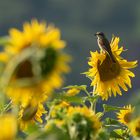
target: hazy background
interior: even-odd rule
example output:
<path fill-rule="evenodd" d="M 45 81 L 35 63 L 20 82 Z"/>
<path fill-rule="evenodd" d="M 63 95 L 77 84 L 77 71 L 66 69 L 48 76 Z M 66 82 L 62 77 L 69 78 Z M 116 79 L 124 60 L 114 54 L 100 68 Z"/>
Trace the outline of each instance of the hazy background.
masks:
<path fill-rule="evenodd" d="M 140 0 L 78 0 L 0 0 L 0 35 L 6 35 L 9 28 L 14 27 L 21 29 L 22 23 L 26 21 L 30 21 L 32 18 L 36 18 L 40 20 L 45 20 L 49 23 L 53 23 L 62 30 L 62 38 L 67 41 L 67 45 L 66 52 L 72 55 L 74 58 L 73 62 L 71 63 L 72 71 L 67 77 L 67 81 L 66 85 L 71 84 L 86 84 L 90 86 L 90 81 L 80 73 L 87 71 L 88 69 L 87 61 L 91 50 L 94 51 L 98 49 L 94 33 L 98 31 L 104 31 L 110 40 L 113 33 L 121 38 L 120 45 L 123 45 L 125 49 L 129 50 L 122 55 L 129 60 L 140 60 Z M 117 103 L 119 105 L 125 105 L 127 101 L 130 97 L 136 96 L 140 81 L 140 69 L 139 67 L 134 70 L 136 77 L 132 80 L 133 88 L 127 93 L 123 92 L 123 97 L 112 98 L 108 100 L 113 105 Z"/>

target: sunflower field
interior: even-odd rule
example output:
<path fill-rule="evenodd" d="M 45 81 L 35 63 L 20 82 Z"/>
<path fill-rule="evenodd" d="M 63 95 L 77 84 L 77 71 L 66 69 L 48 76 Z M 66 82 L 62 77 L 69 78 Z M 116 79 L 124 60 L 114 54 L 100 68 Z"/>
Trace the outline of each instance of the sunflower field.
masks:
<path fill-rule="evenodd" d="M 119 46 L 120 38 L 114 35 L 113 35 L 109 45 L 115 62 L 112 61 L 110 56 L 108 53 L 101 50 L 93 50 L 89 52 L 89 58 L 87 62 L 89 66 L 85 72 L 81 73 L 82 76 L 89 79 L 89 84 L 87 85 L 77 83 L 77 85 L 71 85 L 63 86 L 65 81 L 65 75 L 71 71 L 70 63 L 73 61 L 73 57 L 65 52 L 65 47 L 70 46 L 62 38 L 60 29 L 55 26 L 54 24 L 46 23 L 46 21 L 39 21 L 36 19 L 32 19 L 31 21 L 23 23 L 22 29 L 10 28 L 9 33 L 5 36 L 0 36 L 0 44 L 1 48 L 0 57 L 0 133 L 0 140 L 123 140 L 140 139 L 140 116 L 139 114 L 140 100 L 136 100 L 135 105 L 130 103 L 123 106 L 113 106 L 115 105 L 101 103 L 100 112 L 97 108 L 98 102 L 107 101 L 111 97 L 121 96 L 125 91 L 126 93 L 132 86 L 131 80 L 136 76 L 131 69 L 134 69 L 138 64 L 137 60 L 127 61 L 122 55 L 123 52 L 127 53 L 130 50 L 125 50 L 123 46 Z M 106 115 L 111 112 L 115 115 Z M 89 90 L 90 85 L 93 90 Z"/>

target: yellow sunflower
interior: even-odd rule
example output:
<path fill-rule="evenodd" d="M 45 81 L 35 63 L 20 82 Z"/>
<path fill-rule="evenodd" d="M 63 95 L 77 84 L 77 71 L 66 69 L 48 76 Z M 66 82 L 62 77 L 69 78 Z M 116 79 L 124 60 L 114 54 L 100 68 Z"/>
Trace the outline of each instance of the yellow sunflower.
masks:
<path fill-rule="evenodd" d="M 53 116 L 53 119 L 48 120 L 48 122 L 46 126 L 45 127 L 46 130 L 49 131 L 56 127 L 60 129 L 64 132 L 68 134 L 69 134 L 70 139 L 90 139 L 95 140 L 97 137 L 101 129 L 102 125 L 102 124 L 100 121 L 100 117 L 96 114 L 90 109 L 86 107 L 75 107 L 71 106 L 68 104 L 64 102 L 54 110 L 55 112 Z"/>
<path fill-rule="evenodd" d="M 135 119 L 128 125 L 128 126 L 131 132 L 132 136 L 136 137 L 140 137 L 140 118 L 139 117 Z"/>
<path fill-rule="evenodd" d="M 116 96 L 116 94 L 122 95 L 122 93 L 120 89 L 120 86 L 123 90 L 127 91 L 128 89 L 127 85 L 128 86 L 131 88 L 131 81 L 130 77 L 134 77 L 135 76 L 129 69 L 136 67 L 137 61 L 132 61 L 130 62 L 125 59 L 124 59 L 119 55 L 124 51 L 123 47 L 118 48 L 119 39 L 120 41 L 119 37 L 113 37 L 111 42 L 110 44 L 112 52 L 116 60 L 116 63 L 112 62 L 108 55 L 101 52 L 100 53 L 96 51 L 97 52 L 91 52 L 91 56 L 89 61 L 88 63 L 91 67 L 88 72 L 86 72 L 87 77 L 89 77 L 92 81 L 91 86 L 93 86 L 95 87 L 94 94 L 100 95 L 104 101 L 105 100 L 106 100 L 113 95 Z"/>
<path fill-rule="evenodd" d="M 99 131 L 101 129 L 102 123 L 100 122 L 100 118 L 90 109 L 86 107 L 74 107 L 70 106 L 67 111 L 67 118 L 66 116 L 68 123 L 72 121 L 72 125 L 75 124 L 76 124 L 77 129 L 79 124 L 79 127 L 81 127 L 81 132 L 78 133 L 81 133 L 83 128 L 83 132 L 85 129 L 88 134 L 89 132 L 91 136 L 92 134 L 95 138 L 95 136 Z M 78 131 L 80 130 L 76 130 L 74 131 Z M 88 129 L 88 133 L 87 131 Z"/>
<path fill-rule="evenodd" d="M 69 103 L 65 101 L 61 101 L 61 102 L 57 104 L 52 107 L 51 112 L 50 114 L 51 118 L 55 118 L 60 119 L 61 117 L 61 120 L 64 116 L 66 112 L 66 111 L 70 105 Z"/>
<path fill-rule="evenodd" d="M 132 115 L 134 111 L 134 108 L 131 107 L 131 105 L 127 105 L 129 106 L 124 106 L 124 111 L 123 109 L 119 110 L 121 111 L 117 113 L 117 117 L 119 122 L 123 124 L 127 125 L 131 122 L 132 118 Z"/>
<path fill-rule="evenodd" d="M 43 121 L 41 117 L 42 117 L 42 115 L 47 113 L 47 112 L 44 107 L 42 103 L 37 103 L 39 104 L 31 102 L 30 104 L 29 104 L 25 107 L 21 107 L 19 113 L 19 123 L 20 129 L 21 129 L 23 130 L 27 128 L 29 124 L 32 124 L 36 122 L 43 123 Z"/>
<path fill-rule="evenodd" d="M 11 77 L 11 79 L 8 86 L 7 93 L 10 98 L 15 102 L 21 102 L 26 106 L 32 98 L 36 98 L 38 102 L 38 100 L 43 102 L 47 97 L 49 95 L 53 92 L 53 90 L 61 87 L 63 83 L 63 79 L 62 74 L 65 73 L 69 72 L 69 67 L 67 63 L 70 61 L 70 57 L 62 52 L 62 51 L 66 44 L 61 38 L 60 30 L 52 25 L 50 25 L 46 26 L 45 21 L 40 23 L 36 20 L 32 20 L 30 25 L 30 23 L 26 22 L 23 26 L 23 31 L 19 31 L 19 30 L 14 28 L 10 29 L 9 34 L 9 42 L 5 47 L 4 51 L 0 54 L 1 61 L 3 61 L 7 66 L 9 61 L 18 56 L 17 59 L 20 59 L 20 54 L 21 54 L 26 50 L 29 48 L 33 48 L 35 50 L 34 54 L 24 60 L 19 64 L 18 64 Z"/>
<path fill-rule="evenodd" d="M 71 88 L 67 90 L 66 93 L 67 96 L 74 96 L 78 94 L 79 94 L 80 90 L 80 89 L 75 88 Z"/>
<path fill-rule="evenodd" d="M 0 117 L 0 132 L 1 132 L 0 136 L 0 140 L 15 140 L 16 135 L 17 131 L 17 123 L 16 119 L 13 115 L 9 114 L 5 114 L 1 116 Z"/>

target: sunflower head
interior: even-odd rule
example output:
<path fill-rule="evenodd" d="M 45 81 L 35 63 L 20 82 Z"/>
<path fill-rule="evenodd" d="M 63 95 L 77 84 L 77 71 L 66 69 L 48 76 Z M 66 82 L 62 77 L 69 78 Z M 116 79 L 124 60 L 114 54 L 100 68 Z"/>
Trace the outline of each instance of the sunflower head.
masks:
<path fill-rule="evenodd" d="M 134 111 L 134 107 L 133 109 L 131 105 L 127 105 L 129 106 L 124 106 L 124 111 L 123 109 L 119 110 L 121 111 L 117 113 L 117 117 L 119 122 L 125 125 L 128 125 L 132 120 L 133 113 Z"/>
<path fill-rule="evenodd" d="M 55 119 L 62 120 L 64 118 L 68 108 L 70 105 L 70 104 L 64 101 L 57 103 L 52 109 L 51 114 L 50 114 L 53 119 Z"/>
<path fill-rule="evenodd" d="M 78 94 L 79 94 L 80 90 L 80 89 L 75 88 L 71 88 L 67 90 L 66 93 L 67 96 L 74 96 Z"/>
<path fill-rule="evenodd" d="M 59 29 L 51 25 L 48 25 L 44 22 L 39 22 L 34 19 L 29 23 L 27 22 L 23 24 L 23 30 L 21 31 L 17 29 L 13 28 L 9 30 L 9 43 L 5 47 L 4 51 L 0 55 L 2 57 L 2 61 L 5 63 L 7 69 L 9 70 L 10 65 L 15 64 L 15 68 L 11 70 L 12 72 L 10 82 L 8 83 L 7 94 L 15 103 L 19 102 L 25 106 L 29 104 L 29 102 L 32 98 L 36 98 L 36 101 L 42 102 L 46 100 L 51 94 L 54 90 L 60 88 L 63 83 L 63 78 L 62 74 L 68 73 L 70 69 L 67 63 L 71 60 L 69 55 L 63 53 L 63 49 L 66 45 L 65 41 L 61 40 L 61 34 Z"/>
<path fill-rule="evenodd" d="M 71 139 L 77 139 L 79 140 L 84 138 L 90 140 L 91 140 L 97 136 L 99 131 L 101 128 L 102 124 L 101 124 L 99 116 L 98 116 L 91 110 L 86 107 L 75 107 L 71 106 L 65 102 L 63 102 L 57 105 L 52 108 L 51 113 L 51 119 L 49 119 L 45 128 L 48 131 L 46 132 L 58 129 L 60 130 L 58 132 L 62 133 L 62 135 L 64 134 Z M 57 132 L 53 132 L 54 134 Z M 60 136 L 60 134 L 57 135 Z M 66 135 L 69 134 L 71 135 Z"/>
<path fill-rule="evenodd" d="M 133 120 L 129 125 L 130 126 L 128 126 L 131 132 L 132 136 L 136 137 L 140 137 L 140 118 L 137 118 Z"/>
<path fill-rule="evenodd" d="M 39 22 L 35 19 L 34 19 L 30 22 L 32 23 L 26 22 L 23 25 L 23 31 L 19 31 L 18 29 L 14 28 L 13 28 L 9 30 L 10 38 L 8 45 L 6 49 L 9 53 L 15 53 L 13 54 L 20 52 L 22 50 L 31 46 L 40 47 L 45 48 L 52 47 L 56 49 L 62 49 L 65 47 L 66 43 L 62 40 L 59 38 L 61 38 L 61 34 L 59 29 L 54 27 L 53 25 L 49 25 L 47 26 L 45 22 Z M 12 48 L 12 46 L 17 46 L 14 48 Z"/>
<path fill-rule="evenodd" d="M 67 121 L 70 131 L 73 131 L 71 132 L 70 133 L 72 138 L 75 137 L 75 132 L 77 132 L 76 136 L 78 139 L 82 139 L 85 135 L 86 137 L 86 139 L 91 139 L 97 135 L 101 127 L 101 123 L 99 119 L 95 113 L 91 110 L 86 107 L 69 107 L 67 113 Z"/>
<path fill-rule="evenodd" d="M 134 77 L 136 75 L 129 70 L 128 69 L 136 67 L 137 61 L 128 62 L 127 60 L 120 57 L 120 54 L 124 51 L 123 47 L 118 48 L 119 38 L 117 37 L 113 37 L 111 42 L 110 44 L 112 52 L 113 55 L 116 61 L 115 63 L 111 61 L 111 60 L 107 53 L 97 52 L 91 52 L 91 56 L 89 61 L 88 63 L 91 67 L 88 72 L 86 72 L 87 77 L 88 77 L 92 80 L 91 85 L 92 86 L 96 87 L 95 88 L 94 94 L 97 94 L 101 96 L 103 100 L 107 100 L 113 93 L 115 97 L 116 95 L 117 94 L 122 95 L 122 93 L 120 89 L 120 86 L 123 90 L 127 91 L 128 89 L 127 85 L 128 86 L 131 88 L 131 81 L 130 77 Z"/>
<path fill-rule="evenodd" d="M 41 123 L 43 122 L 42 118 L 41 118 L 43 114 L 46 114 L 46 111 L 44 107 L 41 103 L 39 104 L 33 104 L 33 103 L 28 105 L 25 107 L 21 107 L 20 111 L 19 112 L 19 123 L 20 129 L 24 129 L 23 130 L 27 128 L 28 126 L 28 124 L 37 122 Z"/>
<path fill-rule="evenodd" d="M 0 129 L 1 135 L 0 136 L 0 140 L 14 140 L 17 132 L 17 122 L 15 117 L 9 114 L 5 114 L 5 115 L 0 116 Z"/>

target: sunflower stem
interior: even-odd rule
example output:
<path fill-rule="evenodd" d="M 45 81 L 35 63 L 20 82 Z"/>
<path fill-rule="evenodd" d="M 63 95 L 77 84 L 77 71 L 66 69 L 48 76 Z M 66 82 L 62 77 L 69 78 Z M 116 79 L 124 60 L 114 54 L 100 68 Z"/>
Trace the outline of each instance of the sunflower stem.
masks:
<path fill-rule="evenodd" d="M 90 93 L 86 90 L 84 90 L 88 97 L 91 97 Z"/>
<path fill-rule="evenodd" d="M 55 106 L 51 106 L 49 110 L 48 116 L 46 118 L 47 122 L 51 117 L 51 113 L 54 107 Z"/>
<path fill-rule="evenodd" d="M 93 101 L 91 105 L 91 109 L 95 112 L 96 112 L 96 105 L 98 98 L 97 99 Z M 94 92 L 96 87 L 94 85 L 93 90 L 93 97 L 95 95 Z"/>
<path fill-rule="evenodd" d="M 92 109 L 94 108 L 94 103 L 93 102 L 89 100 L 91 110 Z M 91 97 L 91 94 L 86 90 L 84 90 L 88 97 Z"/>
<path fill-rule="evenodd" d="M 4 93 L 1 93 L 0 96 L 0 102 L 1 100 L 0 105 L 0 114 L 3 114 L 4 112 L 5 105 L 6 101 L 6 97 Z"/>
<path fill-rule="evenodd" d="M 12 99 L 4 108 L 4 112 L 6 112 L 11 109 L 12 101 Z"/>

